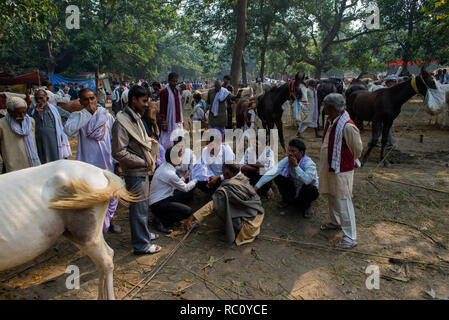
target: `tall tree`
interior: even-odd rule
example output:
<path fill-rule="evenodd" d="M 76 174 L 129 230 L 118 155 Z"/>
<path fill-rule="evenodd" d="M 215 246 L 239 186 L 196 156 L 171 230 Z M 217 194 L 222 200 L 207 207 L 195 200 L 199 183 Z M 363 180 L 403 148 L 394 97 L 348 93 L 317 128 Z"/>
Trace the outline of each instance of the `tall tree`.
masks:
<path fill-rule="evenodd" d="M 243 51 L 245 45 L 245 41 L 247 29 L 247 0 L 237 0 L 237 4 L 235 8 L 236 16 L 236 27 L 237 31 L 233 53 L 232 57 L 231 70 L 231 83 L 234 88 L 239 88 L 240 72 L 242 63 Z"/>
<path fill-rule="evenodd" d="M 353 40 L 363 35 L 380 31 L 378 30 L 367 30 L 364 24 L 357 26 L 353 23 L 364 19 L 367 15 L 366 9 L 367 5 L 367 1 L 362 2 L 363 6 L 360 6 L 358 1 L 336 0 L 332 1 L 328 0 L 321 1 L 311 0 L 293 0 L 292 5 L 283 23 L 287 31 L 293 35 L 296 41 L 297 48 L 303 61 L 315 67 L 315 77 L 319 78 L 322 72 L 330 69 L 338 56 L 339 51 L 343 44 Z"/>

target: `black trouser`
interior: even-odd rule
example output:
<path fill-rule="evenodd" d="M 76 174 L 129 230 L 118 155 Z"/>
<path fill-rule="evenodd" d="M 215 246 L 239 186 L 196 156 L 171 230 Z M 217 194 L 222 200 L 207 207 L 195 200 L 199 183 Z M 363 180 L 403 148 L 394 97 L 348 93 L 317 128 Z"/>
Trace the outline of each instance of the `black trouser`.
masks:
<path fill-rule="evenodd" d="M 233 114 L 232 105 L 229 103 L 227 103 L 227 129 L 232 129 L 233 127 Z"/>
<path fill-rule="evenodd" d="M 278 187 L 280 193 L 282 197 L 282 201 L 285 203 L 292 203 L 299 207 L 300 210 L 306 210 L 310 206 L 312 202 L 318 198 L 319 194 L 318 190 L 315 186 L 311 185 L 303 185 L 297 197 L 295 197 L 296 193 L 296 189 L 294 183 L 290 179 L 280 175 L 275 178 L 275 182 Z"/>
<path fill-rule="evenodd" d="M 174 223 L 182 220 L 186 219 L 192 215 L 192 208 L 187 205 L 189 203 L 193 200 L 193 190 L 189 192 L 183 192 L 176 190 L 173 196 L 160 201 L 151 205 L 150 208 L 153 213 L 165 227 L 171 228 Z"/>
<path fill-rule="evenodd" d="M 112 104 L 112 111 L 113 111 L 115 115 L 121 110 L 120 102 L 118 101 L 113 101 Z"/>
<path fill-rule="evenodd" d="M 202 191 L 209 195 L 211 195 L 218 189 L 221 184 L 222 181 L 220 180 L 211 188 L 207 188 L 207 181 L 198 181 L 196 187 Z"/>
<path fill-rule="evenodd" d="M 241 169 L 242 173 L 247 177 L 248 177 L 252 186 L 255 186 L 262 176 L 263 175 L 260 175 L 259 171 L 252 171 Z M 271 187 L 272 183 L 272 180 L 261 187 L 257 192 L 259 196 L 267 197 L 267 193 Z"/>

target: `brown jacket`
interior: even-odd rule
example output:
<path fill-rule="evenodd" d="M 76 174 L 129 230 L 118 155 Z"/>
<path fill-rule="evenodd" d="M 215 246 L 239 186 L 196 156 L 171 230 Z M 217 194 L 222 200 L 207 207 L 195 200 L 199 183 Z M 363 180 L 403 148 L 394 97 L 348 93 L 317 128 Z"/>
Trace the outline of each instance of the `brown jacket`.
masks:
<path fill-rule="evenodd" d="M 125 176 L 134 176 L 145 177 L 153 174 L 154 170 L 154 163 L 149 163 L 148 159 L 145 155 L 145 149 L 140 142 L 139 142 L 130 135 L 127 130 L 119 121 L 115 121 L 112 130 L 112 156 L 119 162 Z M 124 116 L 130 119 L 137 130 L 139 128 L 137 122 L 131 114 L 128 106 L 122 112 Z M 158 149 L 157 142 L 155 149 Z"/>

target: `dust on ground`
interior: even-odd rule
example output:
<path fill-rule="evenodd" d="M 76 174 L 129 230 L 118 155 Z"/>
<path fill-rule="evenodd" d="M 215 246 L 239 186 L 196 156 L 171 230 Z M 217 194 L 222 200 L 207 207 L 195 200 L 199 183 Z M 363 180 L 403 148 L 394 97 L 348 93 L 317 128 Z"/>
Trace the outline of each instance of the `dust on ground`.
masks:
<path fill-rule="evenodd" d="M 162 270 L 132 299 L 286 299 L 422 299 L 431 298 L 424 292 L 432 290 L 442 296 L 449 296 L 449 194 L 429 189 L 449 191 L 449 133 L 427 123 L 429 118 L 420 100 L 412 100 L 403 107 L 403 111 L 395 122 L 395 139 L 400 152 L 392 153 L 393 165 L 388 169 L 376 166 L 380 148 L 375 148 L 368 163 L 355 172 L 354 197 L 358 238 L 358 245 L 351 253 L 333 249 L 334 244 L 342 237 L 340 232 L 319 232 L 319 225 L 328 221 L 327 200 L 323 195 L 314 203 L 315 216 L 308 221 L 292 208 L 281 211 L 276 207 L 281 195 L 275 189 L 275 200 L 263 200 L 266 212 L 261 234 L 255 242 L 239 247 L 220 242 L 220 223 L 216 217 L 210 216 L 199 228 L 195 229 Z M 61 240 L 46 252 L 29 263 L 0 273 L 0 299 L 97 299 L 98 273 L 92 261 L 66 240 Z M 116 297 L 120 298 L 160 264 L 182 238 L 182 234 L 172 238 L 163 235 L 155 242 L 164 248 L 159 254 L 138 257 L 132 254 L 127 210 L 121 207 L 114 221 L 123 228 L 123 234 L 106 234 L 105 239 L 115 252 L 114 284 Z M 68 290 L 65 285 L 67 277 L 65 270 L 68 265 L 78 265 L 81 272 L 81 286 L 79 290 Z M 304 135 L 310 157 L 318 163 L 321 140 L 315 138 L 313 129 L 308 129 Z M 365 284 L 368 275 L 364 272 L 370 264 L 378 266 L 381 274 L 379 290 L 368 290 Z M 197 209 L 209 199 L 197 189 L 192 209 Z M 366 126 L 362 134 L 365 146 L 370 134 L 370 127 Z M 294 127 L 287 127 L 286 138 L 292 138 L 296 133 Z"/>

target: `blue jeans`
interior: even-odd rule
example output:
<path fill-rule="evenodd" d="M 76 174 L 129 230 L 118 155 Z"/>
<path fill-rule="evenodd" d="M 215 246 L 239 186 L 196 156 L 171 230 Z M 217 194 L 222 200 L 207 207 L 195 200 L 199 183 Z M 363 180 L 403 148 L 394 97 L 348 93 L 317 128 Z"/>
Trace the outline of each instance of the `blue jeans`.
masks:
<path fill-rule="evenodd" d="M 150 245 L 150 233 L 148 227 L 148 222 L 149 218 L 148 214 L 149 208 L 149 177 L 140 177 L 124 176 L 127 190 L 131 190 L 141 195 L 145 196 L 146 200 L 138 202 L 131 203 L 129 209 L 129 217 L 131 232 L 131 240 L 134 250 L 134 251 L 143 252 L 148 250 Z"/>

